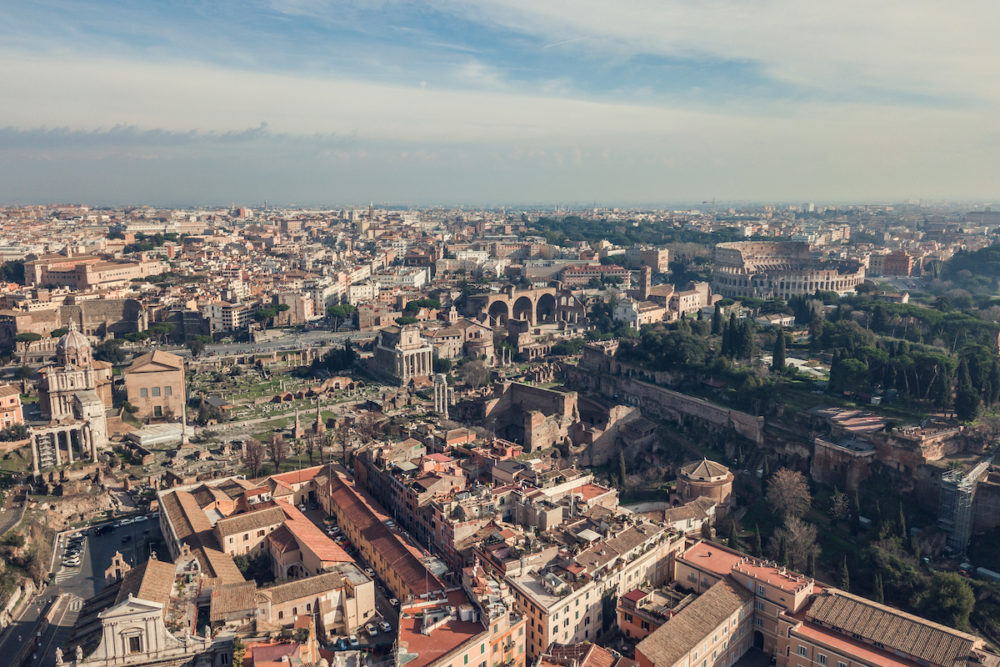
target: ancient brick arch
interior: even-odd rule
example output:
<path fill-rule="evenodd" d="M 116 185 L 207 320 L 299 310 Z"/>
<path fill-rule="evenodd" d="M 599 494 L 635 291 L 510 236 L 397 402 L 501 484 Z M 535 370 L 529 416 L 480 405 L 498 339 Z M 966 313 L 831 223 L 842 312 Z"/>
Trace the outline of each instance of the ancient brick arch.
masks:
<path fill-rule="evenodd" d="M 555 319 L 557 289 L 552 287 L 529 289 L 516 289 L 509 285 L 506 289 L 496 293 L 473 295 L 468 298 L 469 309 L 474 315 L 483 317 L 490 326 L 504 325 L 509 318 L 526 319 L 532 324 L 540 322 L 538 303 L 542 302 L 542 315 L 547 318 L 550 312 Z"/>

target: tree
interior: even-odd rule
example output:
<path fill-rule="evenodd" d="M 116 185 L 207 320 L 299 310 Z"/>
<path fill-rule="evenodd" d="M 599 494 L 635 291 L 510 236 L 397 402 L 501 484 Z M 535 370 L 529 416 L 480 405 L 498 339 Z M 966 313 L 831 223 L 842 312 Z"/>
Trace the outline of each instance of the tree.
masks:
<path fill-rule="evenodd" d="M 51 338 L 60 338 L 68 333 L 69 329 L 66 327 L 62 327 L 53 330 L 49 333 Z"/>
<path fill-rule="evenodd" d="M 722 333 L 723 323 L 721 308 L 717 302 L 714 310 L 711 323 L 711 333 L 714 335 L 719 335 Z"/>
<path fill-rule="evenodd" d="M 211 341 L 211 337 L 207 336 L 195 336 L 186 342 L 186 345 L 194 357 L 198 356 L 203 352 L 206 345 Z"/>
<path fill-rule="evenodd" d="M 280 433 L 276 432 L 272 434 L 268 444 L 268 453 L 274 465 L 275 473 L 279 472 L 281 463 L 286 459 L 287 453 L 287 444 L 283 437 Z"/>
<path fill-rule="evenodd" d="M 763 556 L 763 552 L 759 524 L 755 524 L 755 528 L 753 549 L 754 555 L 759 557 Z"/>
<path fill-rule="evenodd" d="M 881 575 L 876 572 L 874 576 L 873 598 L 877 603 L 885 603 L 883 584 Z"/>
<path fill-rule="evenodd" d="M 815 551 L 810 551 L 808 558 L 807 569 L 807 573 L 811 579 L 815 579 L 816 575 L 815 561 L 816 557 Z"/>
<path fill-rule="evenodd" d="M 769 482 L 766 497 L 768 502 L 777 514 L 783 518 L 803 516 L 808 510 L 811 504 L 811 496 L 804 475 L 800 472 L 783 467 L 777 471 Z"/>
<path fill-rule="evenodd" d="M 902 501 L 900 501 L 899 508 L 899 532 L 900 536 L 905 540 L 907 539 L 907 523 L 904 509 Z"/>
<path fill-rule="evenodd" d="M 251 479 L 257 477 L 260 471 L 264 453 L 264 448 L 262 443 L 258 440 L 254 438 L 248 438 L 244 446 L 244 450 L 243 455 L 245 464 Z"/>
<path fill-rule="evenodd" d="M 110 339 L 101 342 L 94 350 L 94 357 L 99 360 L 106 361 L 113 364 L 117 364 L 122 363 L 125 359 L 125 353 L 120 349 L 124 342 L 122 339 Z"/>
<path fill-rule="evenodd" d="M 357 421 L 356 427 L 358 432 L 366 441 L 376 440 L 381 433 L 381 428 L 377 417 L 375 413 L 370 411 L 362 414 Z"/>
<path fill-rule="evenodd" d="M 169 322 L 158 322 L 149 328 L 149 332 L 157 337 L 161 342 L 171 334 L 176 328 L 176 324 Z"/>
<path fill-rule="evenodd" d="M 32 342 L 37 341 L 42 339 L 42 335 L 34 332 L 22 332 L 15 335 L 15 342 Z"/>
<path fill-rule="evenodd" d="M 305 439 L 304 444 L 309 466 L 311 467 L 313 464 L 315 452 L 315 436 L 307 436 Z"/>
<path fill-rule="evenodd" d="M 619 450 L 618 457 L 618 468 L 619 478 L 622 489 L 624 489 L 626 485 L 626 474 L 627 474 L 625 457 L 623 450 Z"/>
<path fill-rule="evenodd" d="M 780 372 L 784 370 L 786 362 L 785 335 L 783 329 L 779 327 L 777 334 L 772 356 L 772 361 L 771 368 L 773 371 Z"/>
<path fill-rule="evenodd" d="M 840 576 L 839 587 L 843 590 L 850 592 L 850 573 L 846 554 L 844 554 L 842 562 Z"/>
<path fill-rule="evenodd" d="M 478 388 L 486 384 L 490 378 L 490 371 L 481 360 L 476 360 L 466 364 L 461 368 L 460 373 L 464 381 L 472 388 Z"/>
<path fill-rule="evenodd" d="M 356 307 L 350 304 L 338 304 L 327 307 L 327 314 L 332 320 L 334 331 L 338 331 L 340 326 L 346 319 L 353 318 L 353 314 L 357 311 Z"/>
<path fill-rule="evenodd" d="M 923 613 L 930 618 L 956 628 L 963 630 L 969 629 L 969 618 L 975 603 L 975 595 L 969 583 L 957 573 L 951 572 L 935 572 L 924 605 Z"/>
<path fill-rule="evenodd" d="M 960 421 L 973 421 L 978 414 L 980 403 L 980 394 L 973 386 L 970 378 L 968 362 L 963 358 L 959 365 L 954 405 L 956 415 Z"/>
<path fill-rule="evenodd" d="M 849 501 L 847 495 L 835 488 L 831 498 L 831 504 L 829 512 L 830 516 L 836 521 L 841 521 L 848 517 L 849 513 Z"/>
<path fill-rule="evenodd" d="M 728 540 L 728 546 L 733 549 L 738 549 L 738 537 L 736 527 L 736 522 L 731 519 Z"/>
<path fill-rule="evenodd" d="M 800 571 L 808 568 L 810 557 L 814 558 L 818 550 L 817 541 L 817 528 L 795 516 L 789 516 L 784 525 L 776 530 L 772 539 L 777 540 L 779 557 L 784 559 L 781 563 Z"/>

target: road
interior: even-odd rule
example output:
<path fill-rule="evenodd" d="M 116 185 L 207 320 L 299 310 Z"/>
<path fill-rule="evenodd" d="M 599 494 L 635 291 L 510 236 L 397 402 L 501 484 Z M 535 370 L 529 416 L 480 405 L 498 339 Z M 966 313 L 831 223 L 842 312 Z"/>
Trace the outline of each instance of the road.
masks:
<path fill-rule="evenodd" d="M 353 340 L 373 337 L 374 333 L 355 331 L 332 332 L 327 330 L 314 330 L 295 334 L 289 334 L 273 340 L 256 342 L 226 343 L 219 343 L 207 344 L 201 354 L 202 358 L 217 356 L 242 355 L 256 352 L 263 353 L 278 351 L 285 349 L 296 349 L 316 345 L 342 344 L 347 340 Z M 181 348 L 173 351 L 178 354 L 190 355 L 186 348 Z"/>
<path fill-rule="evenodd" d="M 51 624 L 43 635 L 40 642 L 40 648 L 34 655 L 32 659 L 24 664 L 32 667 L 56 667 L 55 651 L 56 647 L 65 647 L 82 607 L 83 599 L 73 595 L 67 595 L 60 598 L 54 605 Z M 67 654 L 67 658 L 72 657 Z"/>
<path fill-rule="evenodd" d="M 0 637 L 0 656 L 14 656 L 22 643 L 35 634 L 35 628 L 50 601 L 62 594 L 69 594 L 67 602 L 56 609 L 55 624 L 42 639 L 45 652 L 39 654 L 39 661 L 27 664 L 47 667 L 54 664 L 54 648 L 63 644 L 68 637 L 83 601 L 92 597 L 105 586 L 104 573 L 110 564 L 115 551 L 120 551 L 130 564 L 146 560 L 149 552 L 149 543 L 160 539 L 159 524 L 155 519 L 120 527 L 99 536 L 90 528 L 81 557 L 80 567 L 64 567 L 61 562 L 67 539 L 62 536 L 57 547 L 53 582 L 24 611 Z"/>

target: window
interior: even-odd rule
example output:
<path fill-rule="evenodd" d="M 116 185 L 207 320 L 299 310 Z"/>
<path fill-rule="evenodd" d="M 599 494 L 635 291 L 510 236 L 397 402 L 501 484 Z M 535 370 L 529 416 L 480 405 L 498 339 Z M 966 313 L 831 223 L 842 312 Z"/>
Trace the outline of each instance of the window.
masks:
<path fill-rule="evenodd" d="M 761 626 L 764 624 L 763 623 L 762 619 L 758 618 L 754 618 L 754 625 L 757 626 Z"/>
<path fill-rule="evenodd" d="M 278 614 L 278 618 L 279 620 L 283 618 L 283 611 L 279 611 Z"/>
<path fill-rule="evenodd" d="M 142 637 L 137 635 L 128 637 L 128 648 L 129 654 L 134 654 L 142 652 Z"/>
<path fill-rule="evenodd" d="M 757 589 L 758 594 L 763 595 L 767 594 L 766 593 L 766 589 L 764 585 L 758 585 L 758 591 Z"/>
<path fill-rule="evenodd" d="M 152 390 L 152 396 L 154 397 L 158 397 L 161 395 L 161 391 L 160 387 L 153 387 Z"/>
<path fill-rule="evenodd" d="M 141 398 L 147 398 L 148 396 L 148 389 L 146 388 L 140 388 L 139 392 Z"/>
<path fill-rule="evenodd" d="M 298 612 L 297 607 L 293 607 L 292 612 L 294 617 L 298 615 Z"/>
<path fill-rule="evenodd" d="M 809 653 L 808 648 L 802 645 L 798 646 L 798 655 L 805 657 L 808 657 Z"/>
<path fill-rule="evenodd" d="M 161 417 L 163 413 L 162 410 L 162 406 L 154 406 L 153 409 L 153 413 L 155 417 Z"/>
<path fill-rule="evenodd" d="M 265 531 L 262 529 L 258 531 L 257 536 L 260 537 L 264 536 L 265 535 Z"/>
<path fill-rule="evenodd" d="M 838 660 L 837 667 L 848 667 L 847 663 L 846 663 L 839 661 Z"/>
<path fill-rule="evenodd" d="M 816 659 L 818 664 L 822 665 L 826 665 L 828 664 L 827 657 L 826 655 L 821 654 L 817 654 Z"/>
<path fill-rule="evenodd" d="M 755 600 L 755 606 L 757 610 L 762 611 L 765 609 L 765 605 L 763 601 L 759 600 Z"/>
<path fill-rule="evenodd" d="M 243 536 L 244 541 L 248 541 L 249 539 L 249 534 L 246 534 L 246 532 Z"/>

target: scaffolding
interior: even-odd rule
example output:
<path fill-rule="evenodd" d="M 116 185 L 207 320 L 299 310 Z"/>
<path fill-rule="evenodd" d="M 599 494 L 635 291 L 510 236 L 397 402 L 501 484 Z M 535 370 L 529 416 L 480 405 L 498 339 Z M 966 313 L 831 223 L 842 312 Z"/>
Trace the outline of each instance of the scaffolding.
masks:
<path fill-rule="evenodd" d="M 957 553 L 964 553 L 971 536 L 973 521 L 973 504 L 978 483 L 988 471 L 991 464 L 990 459 L 981 462 L 966 474 L 959 470 L 952 470 L 942 476 L 938 526 L 948 534 L 947 547 Z"/>

